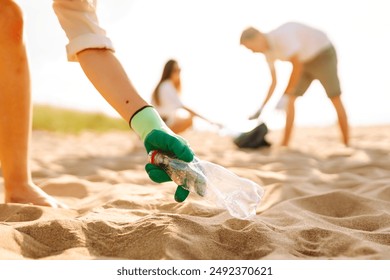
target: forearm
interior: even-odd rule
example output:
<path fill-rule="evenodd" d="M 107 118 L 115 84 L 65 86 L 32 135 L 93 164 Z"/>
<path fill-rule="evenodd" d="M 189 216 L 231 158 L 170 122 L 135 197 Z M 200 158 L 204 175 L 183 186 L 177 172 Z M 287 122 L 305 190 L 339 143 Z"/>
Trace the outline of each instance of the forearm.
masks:
<path fill-rule="evenodd" d="M 286 94 L 290 94 L 293 93 L 301 77 L 303 69 L 303 64 L 295 59 L 295 60 L 292 61 L 293 65 L 293 67 L 289 81 L 285 91 Z"/>
<path fill-rule="evenodd" d="M 262 110 L 268 102 L 272 96 L 276 87 L 277 81 L 276 73 L 274 64 L 269 64 L 269 68 L 271 76 L 271 84 L 269 88 L 266 96 L 262 103 L 260 110 Z"/>
<path fill-rule="evenodd" d="M 300 78 L 301 75 L 302 74 L 294 71 L 291 75 L 289 82 L 284 92 L 285 94 L 289 94 L 293 93 L 297 84 Z"/>
<path fill-rule="evenodd" d="M 124 120 L 129 121 L 135 112 L 141 108 L 147 105 L 146 101 L 140 97 L 128 77 L 122 66 L 116 57 L 110 50 L 102 49 L 87 49 L 77 54 L 77 57 L 84 72 L 94 86 L 106 100 L 121 116 Z"/>
<path fill-rule="evenodd" d="M 183 109 L 187 110 L 191 115 L 196 116 L 207 121 L 208 121 L 206 118 L 201 115 L 200 115 L 196 112 L 189 108 L 185 106 L 183 106 Z"/>
<path fill-rule="evenodd" d="M 276 86 L 276 82 L 273 81 L 269 89 L 265 99 L 264 100 L 261 107 L 262 108 L 266 107 L 264 106 L 266 105 L 273 94 Z"/>

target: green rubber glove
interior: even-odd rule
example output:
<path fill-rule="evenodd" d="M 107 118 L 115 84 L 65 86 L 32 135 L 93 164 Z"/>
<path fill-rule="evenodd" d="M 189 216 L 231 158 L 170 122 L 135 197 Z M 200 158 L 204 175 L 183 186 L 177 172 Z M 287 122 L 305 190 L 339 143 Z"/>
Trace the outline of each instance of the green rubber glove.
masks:
<path fill-rule="evenodd" d="M 148 153 L 152 150 L 158 150 L 172 154 L 179 159 L 188 162 L 192 161 L 194 157 L 194 154 L 186 141 L 182 138 L 171 131 L 166 125 L 153 107 L 148 106 L 143 108 L 139 111 L 131 118 L 130 123 L 131 128 L 136 132 L 144 143 L 145 148 Z M 152 181 L 159 183 L 170 181 L 172 180 L 165 171 L 159 167 L 149 163 L 145 165 L 145 169 Z M 175 200 L 178 202 L 183 202 L 189 194 L 189 191 L 180 186 L 178 186 L 175 193 Z"/>

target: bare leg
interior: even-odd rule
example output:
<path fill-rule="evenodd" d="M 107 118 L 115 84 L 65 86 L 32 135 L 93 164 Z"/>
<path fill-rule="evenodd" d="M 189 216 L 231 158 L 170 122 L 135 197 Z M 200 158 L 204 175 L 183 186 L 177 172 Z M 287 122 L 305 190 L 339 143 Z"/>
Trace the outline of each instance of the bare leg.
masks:
<path fill-rule="evenodd" d="M 192 119 L 183 119 L 179 120 L 169 127 L 174 133 L 179 134 L 185 131 L 192 126 Z"/>
<path fill-rule="evenodd" d="M 28 161 L 31 124 L 30 78 L 25 47 L 23 43 L 23 23 L 22 14 L 18 6 L 12 0 L 3 0 L 1 4 L 0 15 L 0 131 L 0 157 L 5 187 L 5 202 L 28 203 L 45 206 L 60 207 L 64 206 L 48 195 L 44 192 L 32 182 Z"/>
<path fill-rule="evenodd" d="M 184 114 L 179 112 L 178 111 L 175 118 L 175 122 L 169 126 L 172 131 L 177 134 L 183 132 L 193 126 L 193 115 L 186 111 L 185 110 Z"/>
<path fill-rule="evenodd" d="M 171 123 L 169 123 L 169 127 L 173 132 L 177 134 L 183 132 L 189 128 L 193 125 L 193 118 L 194 116 L 195 115 L 183 108 L 180 108 L 175 111 L 174 121 Z"/>
<path fill-rule="evenodd" d="M 297 97 L 292 95 L 289 96 L 288 101 L 286 112 L 286 120 L 284 134 L 283 139 L 281 145 L 284 146 L 288 146 L 290 139 L 294 122 L 295 114 L 295 101 Z"/>
<path fill-rule="evenodd" d="M 338 118 L 338 120 L 342 135 L 342 140 L 345 145 L 348 146 L 349 142 L 349 128 L 347 115 L 345 109 L 341 100 L 340 96 L 335 97 L 331 98 L 332 103 L 336 111 Z"/>
<path fill-rule="evenodd" d="M 113 108 L 128 122 L 137 110 L 147 104 L 138 94 L 132 84 L 120 63 L 115 56 L 110 50 L 102 49 L 87 49 L 77 54 L 77 57 L 84 72 L 95 87 Z"/>

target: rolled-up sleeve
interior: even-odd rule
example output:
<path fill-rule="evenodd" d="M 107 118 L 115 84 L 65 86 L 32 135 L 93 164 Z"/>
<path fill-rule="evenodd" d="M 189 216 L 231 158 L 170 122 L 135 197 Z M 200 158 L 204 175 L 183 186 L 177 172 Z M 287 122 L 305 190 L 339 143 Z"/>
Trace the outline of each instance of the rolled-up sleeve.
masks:
<path fill-rule="evenodd" d="M 104 29 L 100 27 L 96 13 L 96 0 L 53 0 L 53 8 L 61 25 L 67 36 L 69 41 L 66 47 L 68 60 L 71 61 L 77 61 L 77 53 L 84 50 L 94 48 L 115 50 L 111 41 L 107 36 Z"/>

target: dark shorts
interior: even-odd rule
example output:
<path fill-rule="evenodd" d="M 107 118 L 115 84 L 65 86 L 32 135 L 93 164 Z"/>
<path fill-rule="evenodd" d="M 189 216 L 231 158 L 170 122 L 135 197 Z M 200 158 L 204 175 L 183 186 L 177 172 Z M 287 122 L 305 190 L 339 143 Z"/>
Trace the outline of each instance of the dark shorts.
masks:
<path fill-rule="evenodd" d="M 294 92 L 294 96 L 302 96 L 307 90 L 313 80 L 319 80 L 325 90 L 328 97 L 331 98 L 339 96 L 341 93 L 340 83 L 339 81 L 337 69 L 337 55 L 334 47 L 332 46 L 322 52 L 310 61 L 304 63 L 302 76 L 297 85 Z"/>

